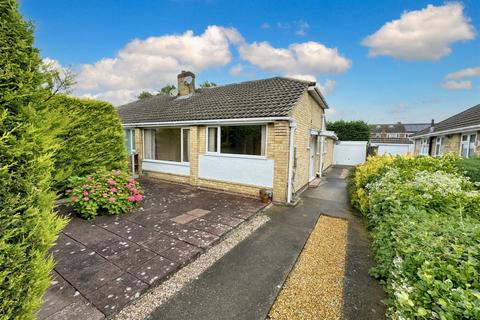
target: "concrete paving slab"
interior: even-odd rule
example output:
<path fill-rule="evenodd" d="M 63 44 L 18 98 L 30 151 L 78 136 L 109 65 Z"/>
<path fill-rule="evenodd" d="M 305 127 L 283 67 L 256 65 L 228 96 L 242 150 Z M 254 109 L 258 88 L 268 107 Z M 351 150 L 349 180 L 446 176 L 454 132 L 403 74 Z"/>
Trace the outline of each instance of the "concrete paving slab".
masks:
<path fill-rule="evenodd" d="M 71 304 L 75 302 L 79 302 L 83 299 L 77 290 L 76 290 L 54 271 L 53 276 L 52 284 L 45 293 L 43 297 L 44 303 L 43 307 L 37 314 L 37 318 L 41 320 L 46 318 L 51 315 L 61 310 Z"/>
<path fill-rule="evenodd" d="M 178 243 L 166 250 L 159 254 L 164 257 L 181 265 L 184 264 L 202 252 L 202 250 L 197 247 L 184 242 L 179 241 Z"/>
<path fill-rule="evenodd" d="M 188 226 L 192 227 L 192 228 L 204 231 L 218 236 L 222 236 L 223 235 L 232 229 L 232 227 L 230 226 L 215 222 L 214 222 L 200 218 L 196 220 L 189 223 Z"/>
<path fill-rule="evenodd" d="M 105 318 L 104 314 L 101 312 L 85 299 L 83 299 L 79 302 L 75 302 L 69 305 L 57 312 L 46 318 L 46 320 L 76 320 L 81 319 L 96 320 L 100 320 Z"/>
<path fill-rule="evenodd" d="M 134 245 L 127 249 L 112 257 L 108 258 L 108 260 L 123 270 L 129 272 L 146 261 L 151 259 L 156 256 L 156 253 L 145 249 L 138 245 L 134 244 Z"/>
<path fill-rule="evenodd" d="M 167 276 L 174 272 L 178 268 L 178 264 L 161 256 L 157 256 L 150 260 L 139 266 L 134 270 L 132 270 L 132 274 L 142 281 L 151 285 L 159 282 L 164 280 Z"/>

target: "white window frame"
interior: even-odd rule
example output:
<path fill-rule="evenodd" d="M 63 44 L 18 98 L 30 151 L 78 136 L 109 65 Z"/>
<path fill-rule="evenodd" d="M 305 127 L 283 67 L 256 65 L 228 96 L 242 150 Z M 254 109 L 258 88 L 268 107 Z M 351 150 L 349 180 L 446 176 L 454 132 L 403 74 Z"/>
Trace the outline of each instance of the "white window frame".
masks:
<path fill-rule="evenodd" d="M 266 159 L 267 159 L 268 134 L 268 124 L 244 124 L 240 125 L 236 124 L 226 124 L 225 126 L 242 126 L 258 125 L 262 127 L 262 135 L 261 139 L 266 141 L 265 142 L 264 155 L 253 155 L 241 154 L 221 153 L 221 126 L 207 126 L 205 131 L 206 139 L 205 138 L 206 155 L 242 158 Z M 217 151 L 213 152 L 208 150 L 209 142 L 209 128 L 217 128 Z"/>
<path fill-rule="evenodd" d="M 420 155 L 428 155 L 429 153 L 429 138 L 422 138 L 420 142 Z"/>
<path fill-rule="evenodd" d="M 179 127 L 181 128 L 175 127 L 152 127 L 150 128 L 144 128 L 142 131 L 142 141 L 143 155 L 144 157 L 146 153 L 145 150 L 145 130 L 156 130 L 157 128 L 168 129 L 180 129 L 181 131 L 180 139 L 181 151 L 180 149 L 181 156 L 181 160 L 180 162 L 164 160 L 160 160 L 144 158 L 142 159 L 145 161 L 161 163 L 172 164 L 180 165 L 189 166 L 190 162 L 183 161 L 183 152 L 184 144 L 183 140 L 184 130 L 189 129 L 191 128 L 189 127 Z M 189 158 L 191 157 L 190 153 L 190 149 L 188 145 L 189 151 Z M 191 137 L 189 135 L 189 144 L 190 142 Z"/>
<path fill-rule="evenodd" d="M 440 137 L 436 137 L 435 144 L 435 156 L 442 156 L 444 151 L 444 136 L 438 136 Z"/>
<path fill-rule="evenodd" d="M 477 141 L 478 137 L 477 132 L 471 132 L 467 133 L 462 133 L 460 140 L 460 144 L 459 155 L 462 156 L 462 148 L 464 143 L 463 139 L 466 135 L 467 139 L 467 153 L 466 158 L 468 158 L 472 156 L 471 154 L 470 156 L 470 136 L 474 135 L 475 136 L 474 141 L 474 146 L 476 146 Z"/>

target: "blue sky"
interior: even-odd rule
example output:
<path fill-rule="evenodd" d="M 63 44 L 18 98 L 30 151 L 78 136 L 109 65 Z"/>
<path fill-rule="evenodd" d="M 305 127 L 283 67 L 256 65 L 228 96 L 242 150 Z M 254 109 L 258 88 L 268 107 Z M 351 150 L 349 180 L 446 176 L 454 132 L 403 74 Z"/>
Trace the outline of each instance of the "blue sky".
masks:
<path fill-rule="evenodd" d="M 142 90 L 157 90 L 167 83 L 176 83 L 175 75 L 182 69 L 190 69 L 197 74 L 197 83 L 207 79 L 222 84 L 280 75 L 316 79 L 332 110 L 328 119 L 361 119 L 370 122 L 429 122 L 432 117 L 438 121 L 480 102 L 480 1 L 468 0 L 460 2 L 426 1 L 225 1 L 217 0 L 201 1 L 185 0 L 157 1 L 21 0 L 21 13 L 36 24 L 36 44 L 44 58 L 50 58 L 57 67 L 71 67 L 78 75 L 74 94 L 104 99 L 119 104 L 130 101 Z"/>

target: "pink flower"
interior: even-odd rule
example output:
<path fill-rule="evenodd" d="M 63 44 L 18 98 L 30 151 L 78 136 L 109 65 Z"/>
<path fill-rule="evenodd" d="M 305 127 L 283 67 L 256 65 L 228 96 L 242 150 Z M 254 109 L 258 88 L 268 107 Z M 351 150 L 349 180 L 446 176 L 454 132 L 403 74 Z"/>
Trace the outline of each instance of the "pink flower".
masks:
<path fill-rule="evenodd" d="M 115 193 L 118 191 L 117 188 L 113 187 L 110 189 L 110 192 Z"/>
<path fill-rule="evenodd" d="M 107 200 L 110 202 L 115 202 L 116 200 L 116 198 L 115 197 L 111 197 Z"/>
<path fill-rule="evenodd" d="M 71 201 L 73 202 L 77 202 L 78 201 L 78 197 L 77 196 L 73 196 L 72 198 L 71 196 Z"/>
<path fill-rule="evenodd" d="M 108 179 L 107 182 L 107 184 L 111 185 L 115 185 L 116 183 L 116 181 L 111 179 Z"/>
<path fill-rule="evenodd" d="M 136 200 L 135 196 L 130 196 L 126 199 L 131 202 L 137 201 Z"/>
<path fill-rule="evenodd" d="M 88 196 L 89 194 L 89 192 L 88 191 L 84 191 L 82 194 L 85 196 Z"/>
<path fill-rule="evenodd" d="M 121 173 L 121 171 L 120 170 L 116 170 L 114 173 L 115 176 L 119 176 Z"/>
<path fill-rule="evenodd" d="M 135 182 L 136 181 L 132 178 L 131 178 L 128 180 L 129 184 L 134 184 Z"/>
<path fill-rule="evenodd" d="M 145 196 L 138 194 L 134 196 L 136 202 L 137 201 L 141 201 L 145 198 L 143 197 Z"/>
<path fill-rule="evenodd" d="M 83 197 L 83 201 L 86 202 L 89 200 L 89 197 Z"/>
<path fill-rule="evenodd" d="M 133 187 L 130 191 L 134 193 L 132 194 L 138 195 L 140 193 L 138 189 L 134 188 Z"/>
<path fill-rule="evenodd" d="M 93 177 L 91 175 L 87 177 L 88 182 L 89 181 L 93 180 Z"/>

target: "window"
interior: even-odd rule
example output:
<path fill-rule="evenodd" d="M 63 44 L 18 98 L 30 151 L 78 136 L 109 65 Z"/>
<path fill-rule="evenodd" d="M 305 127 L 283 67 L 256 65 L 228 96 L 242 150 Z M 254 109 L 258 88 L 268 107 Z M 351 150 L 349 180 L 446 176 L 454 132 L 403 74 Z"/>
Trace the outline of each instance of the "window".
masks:
<path fill-rule="evenodd" d="M 421 140 L 420 154 L 423 155 L 428 155 L 429 153 L 429 139 L 427 138 L 425 138 Z"/>
<path fill-rule="evenodd" d="M 266 125 L 239 125 L 237 126 L 232 126 L 210 127 L 207 128 L 207 149 L 210 153 L 233 154 L 245 155 L 264 156 L 266 153 Z"/>
<path fill-rule="evenodd" d="M 127 154 L 130 155 L 135 154 L 135 129 L 124 129 L 125 146 L 127 151 Z"/>
<path fill-rule="evenodd" d="M 474 133 L 472 134 L 466 134 L 462 135 L 460 149 L 460 154 L 461 156 L 466 158 L 474 156 L 476 140 L 476 134 Z"/>
<path fill-rule="evenodd" d="M 397 138 L 398 136 L 398 134 L 396 133 L 388 133 L 387 136 L 387 138 Z"/>
<path fill-rule="evenodd" d="M 436 138 L 436 142 L 435 155 L 438 156 L 439 156 L 443 154 L 444 144 L 444 137 L 438 137 Z"/>
<path fill-rule="evenodd" d="M 152 129 L 144 129 L 144 158 L 148 160 L 158 160 L 176 162 L 189 162 L 189 129 L 181 128 L 156 128 Z"/>

